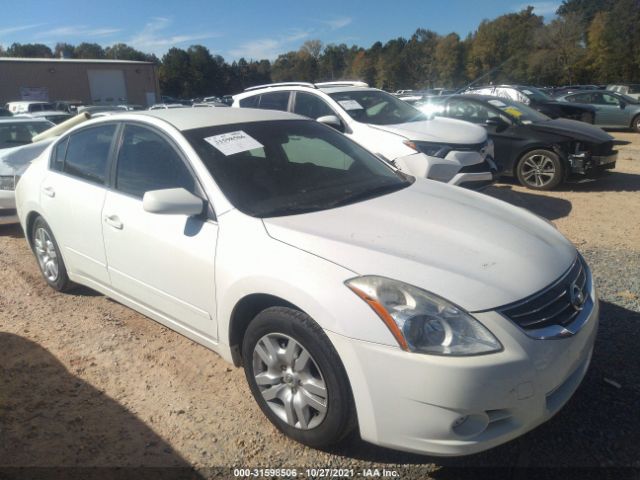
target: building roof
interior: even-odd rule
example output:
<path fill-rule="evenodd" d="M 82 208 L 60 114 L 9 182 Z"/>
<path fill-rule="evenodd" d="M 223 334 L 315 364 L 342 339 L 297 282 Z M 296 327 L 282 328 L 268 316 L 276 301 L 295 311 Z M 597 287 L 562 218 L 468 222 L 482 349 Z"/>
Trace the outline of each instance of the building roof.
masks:
<path fill-rule="evenodd" d="M 115 114 L 109 118 L 115 119 L 116 115 L 149 116 L 161 119 L 171 124 L 181 131 L 213 126 L 260 121 L 308 119 L 307 118 L 291 113 L 273 110 L 265 110 L 245 108 L 176 108 L 174 109 L 163 109 L 132 112 L 128 112 L 121 114 Z"/>
<path fill-rule="evenodd" d="M 136 64 L 153 65 L 153 62 L 124 60 L 100 59 L 78 59 L 56 58 L 32 58 L 10 57 L 0 57 L 0 62 L 34 63 L 55 63 L 59 64 L 68 63 L 90 63 L 99 64 L 101 63 L 106 64 Z"/>

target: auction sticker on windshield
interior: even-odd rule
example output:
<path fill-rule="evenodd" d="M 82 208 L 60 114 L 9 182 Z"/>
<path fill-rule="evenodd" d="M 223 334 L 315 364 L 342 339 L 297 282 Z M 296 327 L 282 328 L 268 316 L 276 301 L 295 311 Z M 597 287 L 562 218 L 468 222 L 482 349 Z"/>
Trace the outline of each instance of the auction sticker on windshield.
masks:
<path fill-rule="evenodd" d="M 358 102 L 355 100 L 342 100 L 338 102 L 345 110 L 352 110 L 363 109 L 363 106 Z"/>
<path fill-rule="evenodd" d="M 226 156 L 234 155 L 238 153 L 264 147 L 259 142 L 245 132 L 241 130 L 208 137 L 205 137 L 204 140 L 216 148 Z"/>

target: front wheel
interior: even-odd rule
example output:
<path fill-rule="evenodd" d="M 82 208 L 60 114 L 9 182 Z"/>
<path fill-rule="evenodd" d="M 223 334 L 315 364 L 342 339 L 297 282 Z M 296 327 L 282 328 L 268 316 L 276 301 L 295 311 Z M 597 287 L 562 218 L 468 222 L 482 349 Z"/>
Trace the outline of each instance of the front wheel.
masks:
<path fill-rule="evenodd" d="M 350 387 L 341 360 L 323 330 L 306 314 L 289 308 L 273 307 L 263 311 L 252 320 L 244 337 L 242 350 L 245 373 L 251 392 L 265 415 L 281 431 L 295 440 L 312 447 L 324 447 L 336 443 L 353 430 L 356 420 Z"/>
<path fill-rule="evenodd" d="M 516 168 L 516 174 L 518 179 L 521 184 L 528 188 L 536 190 L 550 190 L 556 187 L 562 182 L 564 175 L 564 167 L 558 155 L 552 151 L 539 149 L 526 153 L 519 161 Z"/>
<path fill-rule="evenodd" d="M 640 115 L 638 115 L 633 119 L 632 124 L 632 128 L 638 133 L 640 133 Z"/>

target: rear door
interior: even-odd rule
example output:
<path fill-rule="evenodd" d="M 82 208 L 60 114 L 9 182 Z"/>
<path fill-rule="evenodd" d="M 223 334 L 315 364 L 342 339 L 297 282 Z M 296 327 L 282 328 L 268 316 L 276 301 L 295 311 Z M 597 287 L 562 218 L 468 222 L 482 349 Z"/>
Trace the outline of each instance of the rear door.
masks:
<path fill-rule="evenodd" d="M 168 136 L 156 129 L 141 124 L 126 123 L 122 132 L 121 144 L 111 176 L 112 188 L 107 192 L 102 215 L 107 262 L 113 288 L 129 298 L 163 316 L 169 321 L 209 338 L 218 338 L 215 317 L 214 265 L 218 225 L 211 217 L 190 217 L 183 215 L 169 215 L 149 213 L 144 210 L 142 200 L 145 192 L 170 188 L 183 188 L 200 197 L 205 197 L 184 155 Z"/>
<path fill-rule="evenodd" d="M 82 129 L 65 138 L 55 146 L 51 161 L 50 168 L 41 186 L 40 195 L 44 218 L 50 226 L 62 252 L 65 263 L 70 273 L 108 286 L 109 280 L 106 265 L 106 259 L 102 237 L 102 223 L 101 214 L 105 198 L 108 160 L 114 151 L 117 123 L 109 123 Z"/>

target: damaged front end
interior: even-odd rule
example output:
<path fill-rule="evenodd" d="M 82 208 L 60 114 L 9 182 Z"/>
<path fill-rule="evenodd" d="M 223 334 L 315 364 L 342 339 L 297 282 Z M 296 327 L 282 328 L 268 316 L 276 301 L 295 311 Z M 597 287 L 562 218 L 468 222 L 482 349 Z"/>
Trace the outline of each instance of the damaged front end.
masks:
<path fill-rule="evenodd" d="M 596 176 L 606 170 L 615 168 L 618 154 L 618 151 L 614 149 L 614 142 L 610 141 L 598 144 L 592 144 L 581 142 L 572 142 L 569 147 L 567 158 L 571 175 L 572 174 L 590 176 Z"/>

